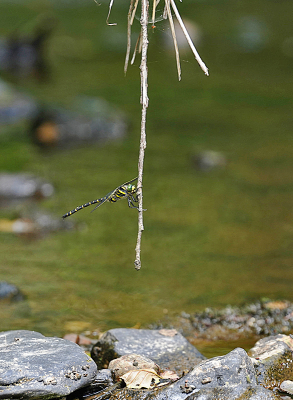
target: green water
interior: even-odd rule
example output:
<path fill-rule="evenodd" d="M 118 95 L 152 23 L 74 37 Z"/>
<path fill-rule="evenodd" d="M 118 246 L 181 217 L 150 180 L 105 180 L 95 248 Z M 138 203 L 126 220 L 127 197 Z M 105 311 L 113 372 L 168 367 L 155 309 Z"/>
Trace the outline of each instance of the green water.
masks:
<path fill-rule="evenodd" d="M 293 101 L 293 58 L 283 51 L 285 41 L 293 36 L 291 18 L 293 7 L 292 2 L 252 1 L 184 1 L 180 6 L 182 13 L 200 25 L 203 37 L 198 49 L 210 71 L 210 77 L 204 76 L 189 50 L 182 51 L 182 81 L 178 83 L 173 52 L 165 50 L 160 39 L 163 27 L 158 22 L 155 32 L 150 34 L 149 67 L 149 104 L 147 124 L 147 144 L 144 174 L 144 231 L 142 241 L 142 269 L 138 272 L 133 269 L 137 230 L 137 212 L 128 208 L 126 202 L 104 205 L 92 214 L 86 209 L 71 217 L 81 227 L 75 231 L 53 234 L 38 240 L 28 240 L 5 233 L 0 233 L 0 277 L 19 286 L 28 298 L 24 303 L 0 305 L 1 329 L 34 329 L 46 334 L 61 335 L 67 331 L 104 330 L 115 327 L 147 326 L 151 323 L 184 311 L 190 313 L 210 307 L 240 304 L 264 297 L 293 300 L 292 288 L 293 278 L 293 213 L 292 209 L 293 171 L 292 105 Z M 52 81 L 40 85 L 33 80 L 19 81 L 16 86 L 43 101 L 69 107 L 76 95 L 100 96 L 123 110 L 132 124 L 126 140 L 99 146 L 82 147 L 43 155 L 30 142 L 22 127 L 1 128 L 1 147 L 0 170 L 5 171 L 30 171 L 51 181 L 56 189 L 55 195 L 39 205 L 59 217 L 78 205 L 104 195 L 120 184 L 136 176 L 140 125 L 140 87 L 138 61 L 130 69 L 125 79 L 123 73 L 125 36 L 119 36 L 118 32 L 125 32 L 126 8 L 118 4 L 111 17 L 120 24 L 116 27 L 106 27 L 107 5 L 88 4 L 78 8 L 55 8 L 49 1 L 29 1 L 16 5 L 0 2 L 0 35 L 5 35 L 15 27 L 24 26 L 42 12 L 52 12 L 59 21 L 50 46 Z M 257 19 L 265 26 L 263 46 L 251 52 L 240 51 L 237 34 L 239 23 L 249 16 Z M 227 167 L 205 173 L 196 171 L 191 161 L 193 155 L 204 150 L 220 151 L 227 159 Z M 64 37 L 75 38 L 77 47 L 61 52 Z M 1 209 L 0 218 L 13 218 L 14 211 Z M 124 41 L 122 48 L 118 49 L 119 41 Z"/>

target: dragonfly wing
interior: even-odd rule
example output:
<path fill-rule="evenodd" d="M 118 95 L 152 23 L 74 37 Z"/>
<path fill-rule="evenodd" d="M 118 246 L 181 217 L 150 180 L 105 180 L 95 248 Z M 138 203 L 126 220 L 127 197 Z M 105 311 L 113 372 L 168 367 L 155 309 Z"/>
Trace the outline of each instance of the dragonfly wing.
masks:
<path fill-rule="evenodd" d="M 100 199 L 99 199 L 98 203 L 95 207 L 91 212 L 93 212 L 95 210 L 105 202 L 106 202 L 109 196 L 109 195 L 106 195 L 106 196 Z M 111 191 L 110 195 L 111 193 L 112 193 Z"/>
<path fill-rule="evenodd" d="M 127 182 L 126 182 L 117 188 L 115 190 L 121 187 L 122 186 L 127 185 L 137 180 L 139 178 L 137 177 L 133 179 Z"/>
<path fill-rule="evenodd" d="M 137 180 L 139 178 L 137 177 L 133 179 L 129 181 L 128 181 L 117 187 L 111 192 L 106 195 L 105 197 L 107 197 L 107 199 L 119 189 L 123 190 L 125 190 L 121 188 L 125 186 L 126 186 L 131 183 Z"/>

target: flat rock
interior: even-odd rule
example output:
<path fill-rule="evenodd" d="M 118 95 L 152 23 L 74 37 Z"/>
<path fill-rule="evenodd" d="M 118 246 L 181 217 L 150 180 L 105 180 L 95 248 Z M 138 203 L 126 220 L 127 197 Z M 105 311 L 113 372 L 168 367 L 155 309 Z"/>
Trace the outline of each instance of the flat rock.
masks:
<path fill-rule="evenodd" d="M 97 373 L 97 368 L 94 362 L 78 345 L 63 339 L 52 337 L 46 337 L 37 332 L 21 330 L 0 332 L 0 399 L 47 399 L 65 396 L 78 389 L 91 383 L 94 379 Z"/>
<path fill-rule="evenodd" d="M 206 358 L 180 334 L 175 330 L 164 329 L 160 330 L 134 329 L 119 328 L 107 331 L 93 347 L 91 354 L 99 369 L 107 367 L 110 361 L 121 356 L 129 354 L 136 354 L 144 356 L 155 362 L 162 369 L 167 369 L 176 371 L 179 375 L 188 371 L 200 362 Z"/>

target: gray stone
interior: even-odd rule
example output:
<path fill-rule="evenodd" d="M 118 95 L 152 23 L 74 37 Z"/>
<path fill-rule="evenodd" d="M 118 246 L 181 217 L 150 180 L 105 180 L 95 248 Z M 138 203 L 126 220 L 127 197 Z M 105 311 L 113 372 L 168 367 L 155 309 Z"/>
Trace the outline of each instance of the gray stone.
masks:
<path fill-rule="evenodd" d="M 25 199 L 35 197 L 42 198 L 46 198 L 52 196 L 54 192 L 54 188 L 52 184 L 38 177 L 25 173 L 0 173 L 0 195 L 1 201 L 3 198 L 12 200 L 19 199 Z"/>
<path fill-rule="evenodd" d="M 13 301 L 20 301 L 24 300 L 24 296 L 18 288 L 14 285 L 4 281 L 1 281 L 0 284 L 0 300 Z"/>
<path fill-rule="evenodd" d="M 93 382 L 90 383 L 90 385 L 84 387 L 75 392 L 70 396 L 73 396 L 73 399 L 87 399 L 87 398 L 103 391 L 108 388 L 113 388 L 114 386 L 114 382 L 113 380 L 111 371 L 108 369 L 103 369 L 99 371 L 98 371 L 96 376 Z"/>
<path fill-rule="evenodd" d="M 95 98 L 84 98 L 81 102 L 77 101 L 77 106 L 73 106 L 73 111 L 55 107 L 40 110 L 31 121 L 30 135 L 34 143 L 43 149 L 48 148 L 70 148 L 81 145 L 89 145 L 92 143 L 104 143 L 105 141 L 121 139 L 126 136 L 128 125 L 123 114 L 109 105 L 101 99 Z M 50 135 L 47 135 L 48 126 L 50 126 Z M 95 104 L 101 105 L 95 108 Z M 84 102 L 84 106 L 79 105 Z"/>
<path fill-rule="evenodd" d="M 246 387 L 240 386 L 236 386 L 232 387 L 220 387 L 195 390 L 191 395 L 181 394 L 175 394 L 167 393 L 164 398 L 165 390 L 162 390 L 158 395 L 157 390 L 152 391 L 144 390 L 129 390 L 125 388 L 116 390 L 111 396 L 107 396 L 106 392 L 102 392 L 94 398 L 97 400 L 103 400 L 107 399 L 112 400 L 124 399 L 139 400 L 206 400 L 281 400 L 285 400 L 284 398 L 276 395 L 271 391 L 259 386 L 250 386 Z M 107 397 L 104 397 L 105 393 Z"/>
<path fill-rule="evenodd" d="M 30 331 L 20 330 L 16 331 L 0 332 L 0 399 L 47 399 L 65 396 L 78 389 L 91 383 L 95 378 L 97 371 L 96 365 L 92 359 L 76 344 L 63 339 L 52 337 L 46 337 L 39 333 Z"/>
<path fill-rule="evenodd" d="M 201 395 L 206 397 L 206 393 L 211 393 L 212 391 L 207 389 L 229 389 L 230 391 L 234 388 L 246 390 L 257 385 L 256 377 L 252 362 L 245 351 L 239 347 L 224 356 L 221 356 L 206 360 L 195 366 L 187 375 L 170 385 L 157 396 L 155 400 L 162 400 L 168 398 L 175 400 L 186 400 L 191 394 L 196 398 Z"/>
<path fill-rule="evenodd" d="M 193 160 L 194 164 L 198 170 L 206 172 L 210 171 L 214 169 L 226 167 L 227 161 L 224 155 L 219 152 L 213 151 L 204 151 L 197 154 L 193 157 Z"/>
<path fill-rule="evenodd" d="M 293 374 L 293 357 L 292 353 L 293 349 L 293 339 L 289 336 L 281 334 L 278 335 L 260 339 L 249 352 L 252 357 L 252 361 L 257 374 L 258 383 L 269 389 L 278 388 L 280 384 L 280 382 L 291 379 Z"/>
<path fill-rule="evenodd" d="M 149 390 L 137 390 L 119 387 L 114 385 L 95 396 L 95 400 L 103 400 L 107 399 L 112 400 L 124 399 L 139 400 L 280 400 L 282 397 L 263 387 L 257 384 L 255 372 L 250 358 L 243 349 L 237 348 L 226 355 L 203 361 L 195 367 L 187 374 L 174 383 Z"/>
<path fill-rule="evenodd" d="M 131 329 L 120 328 L 107 331 L 93 347 L 91 355 L 97 364 L 99 369 L 106 367 L 111 360 L 125 355 L 135 353 L 146 357 L 158 364 L 161 369 L 167 369 L 176 371 L 179 375 L 183 372 L 187 372 L 201 361 L 206 358 L 180 334 L 175 330 L 169 330 L 165 329 L 159 330 Z"/>

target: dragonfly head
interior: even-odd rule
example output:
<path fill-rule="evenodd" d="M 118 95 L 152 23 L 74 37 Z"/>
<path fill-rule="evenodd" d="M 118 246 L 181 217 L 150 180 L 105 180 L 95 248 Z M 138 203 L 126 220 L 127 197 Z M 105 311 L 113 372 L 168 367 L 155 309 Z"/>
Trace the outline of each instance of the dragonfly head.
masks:
<path fill-rule="evenodd" d="M 135 193 L 136 191 L 136 186 L 131 184 L 127 185 L 127 192 L 131 193 Z"/>

